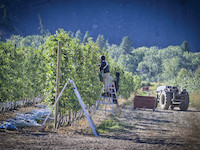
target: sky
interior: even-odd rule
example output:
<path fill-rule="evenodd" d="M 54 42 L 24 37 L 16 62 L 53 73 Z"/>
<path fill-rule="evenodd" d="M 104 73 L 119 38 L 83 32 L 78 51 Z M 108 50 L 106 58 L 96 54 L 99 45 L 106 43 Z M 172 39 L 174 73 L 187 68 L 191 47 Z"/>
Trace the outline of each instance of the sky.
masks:
<path fill-rule="evenodd" d="M 40 34 L 38 29 L 39 25 L 38 13 L 41 16 L 44 27 L 49 30 L 53 35 L 58 28 L 64 29 L 67 31 L 71 30 L 75 33 L 79 28 L 84 35 L 87 30 L 95 41 L 99 34 L 104 35 L 104 38 L 109 41 L 110 44 L 120 44 L 124 36 L 128 36 L 131 38 L 134 49 L 135 48 L 143 46 L 156 46 L 159 48 L 164 48 L 170 45 L 181 45 L 186 40 L 188 41 L 191 51 L 195 52 L 200 51 L 200 0 L 33 0 L 0 0 L 0 33 L 4 33 L 4 37 L 8 37 L 12 34 L 17 34 L 24 36 L 35 34 Z M 5 17 L 5 10 L 7 10 L 7 17 Z"/>

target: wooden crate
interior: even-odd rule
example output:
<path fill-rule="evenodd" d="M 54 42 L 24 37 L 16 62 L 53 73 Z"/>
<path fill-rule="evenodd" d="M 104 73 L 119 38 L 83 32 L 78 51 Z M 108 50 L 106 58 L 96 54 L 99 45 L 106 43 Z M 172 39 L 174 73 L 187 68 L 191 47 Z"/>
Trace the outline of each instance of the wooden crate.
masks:
<path fill-rule="evenodd" d="M 149 91 L 149 86 L 143 86 L 142 89 L 142 91 Z"/>
<path fill-rule="evenodd" d="M 148 96 L 135 96 L 134 99 L 134 103 L 133 107 L 134 109 L 139 108 L 144 108 L 151 109 L 155 110 L 155 109 L 157 106 L 157 102 L 156 97 Z"/>

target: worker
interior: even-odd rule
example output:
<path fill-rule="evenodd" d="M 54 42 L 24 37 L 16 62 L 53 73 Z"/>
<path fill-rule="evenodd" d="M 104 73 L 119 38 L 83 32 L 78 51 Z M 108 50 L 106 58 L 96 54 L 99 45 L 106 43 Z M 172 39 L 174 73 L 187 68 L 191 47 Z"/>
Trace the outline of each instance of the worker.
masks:
<path fill-rule="evenodd" d="M 103 72 L 103 82 L 105 91 L 104 92 L 107 97 L 109 94 L 109 84 L 110 74 L 108 62 L 105 60 L 105 56 L 102 55 L 101 58 L 100 71 Z"/>
<path fill-rule="evenodd" d="M 120 74 L 121 73 L 117 72 L 115 73 L 116 77 L 114 80 L 114 81 L 116 92 L 119 90 L 119 83 L 120 77 L 119 79 Z"/>

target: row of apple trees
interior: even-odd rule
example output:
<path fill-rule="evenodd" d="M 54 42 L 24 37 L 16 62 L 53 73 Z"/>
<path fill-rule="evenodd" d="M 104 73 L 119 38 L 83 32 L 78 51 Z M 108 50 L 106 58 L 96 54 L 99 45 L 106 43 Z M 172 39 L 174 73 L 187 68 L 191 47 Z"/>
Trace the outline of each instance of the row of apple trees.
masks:
<path fill-rule="evenodd" d="M 35 97 L 40 97 L 45 96 L 45 101 L 51 105 L 55 102 L 56 90 L 56 79 L 57 57 L 58 40 L 60 40 L 62 44 L 61 67 L 61 73 L 60 88 L 61 90 L 68 79 L 73 79 L 85 103 L 89 106 L 94 105 L 99 96 L 102 86 L 102 82 L 99 81 L 98 74 L 99 69 L 98 65 L 100 62 L 99 56 L 105 53 L 93 42 L 92 38 L 88 38 L 86 43 L 81 43 L 78 39 L 69 37 L 66 31 L 60 29 L 56 34 L 45 37 L 45 42 L 38 48 L 31 46 L 17 46 L 10 41 L 0 43 L 0 99 L 2 102 L 9 101 L 18 101 L 22 99 L 26 99 L 29 100 Z M 141 85 L 141 79 L 137 76 L 132 76 L 132 74 L 126 71 L 109 57 L 106 52 L 105 55 L 109 63 L 112 77 L 114 77 L 116 71 L 120 72 L 120 85 L 119 94 L 126 98 L 130 96 L 131 92 L 135 92 Z M 69 85 L 60 99 L 59 104 L 60 109 L 65 111 L 72 110 L 78 111 L 80 107 L 72 89 Z"/>

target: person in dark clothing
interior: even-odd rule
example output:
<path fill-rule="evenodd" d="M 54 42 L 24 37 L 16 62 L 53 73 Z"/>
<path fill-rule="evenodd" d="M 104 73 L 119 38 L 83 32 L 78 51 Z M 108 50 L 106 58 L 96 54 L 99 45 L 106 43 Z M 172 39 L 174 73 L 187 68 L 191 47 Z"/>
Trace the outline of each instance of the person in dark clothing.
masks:
<path fill-rule="evenodd" d="M 105 90 L 105 93 L 108 94 L 109 92 L 109 84 L 110 74 L 108 62 L 105 60 L 105 56 L 101 56 L 101 60 L 100 71 L 103 72 L 103 82 Z"/>
<path fill-rule="evenodd" d="M 116 78 L 114 80 L 115 87 L 116 89 L 116 93 L 119 89 L 119 84 L 120 76 L 119 78 L 120 74 L 119 72 L 116 72 L 115 76 L 116 74 Z"/>

